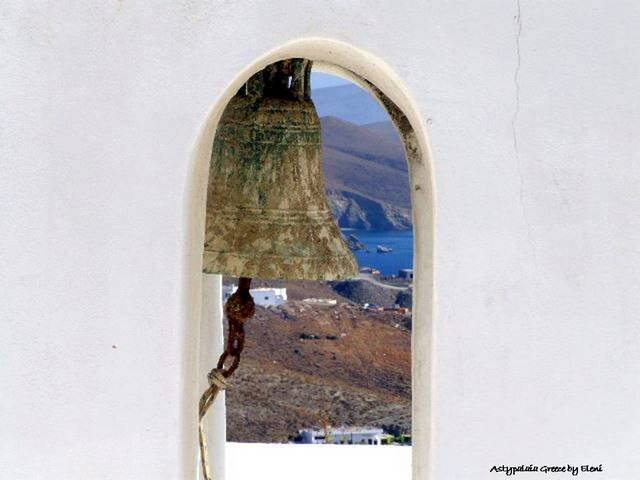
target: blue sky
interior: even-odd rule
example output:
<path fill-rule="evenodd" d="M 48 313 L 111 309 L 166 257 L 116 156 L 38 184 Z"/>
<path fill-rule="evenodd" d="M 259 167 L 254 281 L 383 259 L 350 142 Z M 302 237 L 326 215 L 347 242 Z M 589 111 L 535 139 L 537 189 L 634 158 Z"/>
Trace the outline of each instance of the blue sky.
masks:
<path fill-rule="evenodd" d="M 313 89 L 323 88 L 350 84 L 351 82 L 342 78 L 329 74 L 312 71 L 311 80 L 311 84 Z"/>
<path fill-rule="evenodd" d="M 389 121 L 388 114 L 369 93 L 350 81 L 333 75 L 312 71 L 311 83 L 312 89 L 312 97 L 319 117 L 332 116 L 360 125 L 386 121 Z M 348 86 L 344 88 L 332 89 L 327 87 Z"/>

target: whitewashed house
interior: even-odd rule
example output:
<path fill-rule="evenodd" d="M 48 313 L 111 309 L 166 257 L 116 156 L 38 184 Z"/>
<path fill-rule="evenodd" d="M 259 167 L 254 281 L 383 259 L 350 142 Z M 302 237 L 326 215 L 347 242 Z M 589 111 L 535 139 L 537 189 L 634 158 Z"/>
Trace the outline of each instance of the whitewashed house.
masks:
<path fill-rule="evenodd" d="M 287 288 L 265 287 L 261 287 L 257 288 L 249 289 L 256 305 L 268 307 L 269 306 L 280 306 L 287 302 Z M 224 285 L 222 288 L 224 302 L 237 290 L 237 285 L 233 284 L 234 285 Z"/>
<path fill-rule="evenodd" d="M 305 429 L 299 431 L 299 435 L 300 443 L 311 444 L 316 444 L 365 445 L 382 445 L 384 438 L 389 436 L 384 434 L 383 430 L 378 428 L 364 427 L 360 428 L 340 427 L 342 428 L 320 429 Z"/>
<path fill-rule="evenodd" d="M 413 274 L 413 269 L 400 269 L 398 273 L 398 277 L 406 279 L 413 280 L 414 272 Z"/>

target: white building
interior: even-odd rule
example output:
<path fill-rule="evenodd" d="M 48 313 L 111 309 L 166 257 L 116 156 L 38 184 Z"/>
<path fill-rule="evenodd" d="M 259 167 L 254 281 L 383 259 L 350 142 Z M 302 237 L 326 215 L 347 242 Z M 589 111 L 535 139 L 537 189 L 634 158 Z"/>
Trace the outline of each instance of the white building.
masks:
<path fill-rule="evenodd" d="M 287 288 L 262 287 L 257 288 L 250 289 L 250 293 L 252 296 L 256 305 L 263 306 L 280 306 L 287 302 Z M 222 287 L 223 301 L 226 301 L 237 289 L 237 285 L 233 284 L 234 285 L 225 285 Z"/>
<path fill-rule="evenodd" d="M 306 298 L 302 300 L 302 303 L 309 305 L 322 307 L 324 306 L 329 307 L 338 305 L 337 304 L 337 300 L 335 299 L 321 298 Z"/>
<path fill-rule="evenodd" d="M 348 428 L 345 427 L 326 430 L 324 429 L 305 429 L 299 431 L 300 443 L 311 444 L 328 444 L 371 445 L 382 445 L 383 439 L 387 437 L 384 433 L 382 429 L 365 427 L 363 428 Z"/>
<path fill-rule="evenodd" d="M 398 273 L 398 277 L 401 278 L 412 280 L 413 280 L 413 269 L 400 269 Z"/>
<path fill-rule="evenodd" d="M 250 76 L 276 60 L 300 56 L 314 61 L 315 68 L 353 79 L 375 94 L 393 112 L 408 153 L 415 236 L 413 315 L 413 480 L 496 479 L 491 463 L 539 462 L 559 466 L 578 459 L 604 464 L 605 473 L 589 475 L 590 480 L 638 480 L 640 443 L 640 328 L 640 222 L 640 87 L 640 11 L 637 0 L 476 0 L 387 1 L 299 0 L 42 2 L 3 2 L 0 18 L 0 293 L 0 386 L 0 477 L 10 479 L 196 479 L 198 467 L 197 403 L 223 344 L 220 276 L 202 274 L 207 177 L 214 134 L 224 106 Z M 222 396 L 207 419 L 214 478 L 225 479 L 225 416 Z M 263 456 L 258 467 L 264 478 L 285 478 L 286 461 L 275 465 Z"/>

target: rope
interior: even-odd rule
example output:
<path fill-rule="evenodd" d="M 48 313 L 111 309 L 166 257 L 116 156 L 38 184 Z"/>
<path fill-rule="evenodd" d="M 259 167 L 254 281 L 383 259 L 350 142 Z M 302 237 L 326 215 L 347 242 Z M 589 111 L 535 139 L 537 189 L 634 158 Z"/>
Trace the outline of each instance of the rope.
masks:
<path fill-rule="evenodd" d="M 199 430 L 199 437 L 200 453 L 203 476 L 205 480 L 212 480 L 210 469 L 208 462 L 208 452 L 204 422 L 204 417 L 220 391 L 225 389 L 227 385 L 227 381 L 223 369 L 214 368 L 209 372 L 208 377 L 210 387 L 204 392 L 200 399 L 199 406 L 199 420 L 198 424 Z"/>

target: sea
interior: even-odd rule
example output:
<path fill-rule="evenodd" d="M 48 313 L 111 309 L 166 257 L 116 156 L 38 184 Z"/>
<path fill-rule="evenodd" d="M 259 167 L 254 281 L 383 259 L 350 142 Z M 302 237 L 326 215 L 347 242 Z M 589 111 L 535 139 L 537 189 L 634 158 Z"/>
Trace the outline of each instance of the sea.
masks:
<path fill-rule="evenodd" d="M 367 246 L 367 250 L 360 250 L 354 252 L 360 267 L 370 267 L 378 269 L 384 275 L 397 275 L 400 269 L 409 268 L 413 268 L 413 234 L 412 230 L 400 231 L 368 231 L 352 229 L 342 229 L 345 235 L 353 234 L 363 243 Z M 388 253 L 377 253 L 377 245 L 393 248 L 393 251 Z"/>

